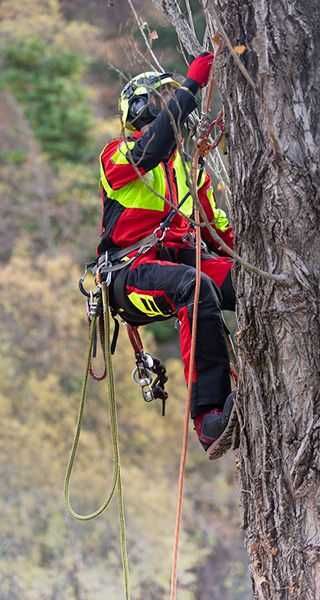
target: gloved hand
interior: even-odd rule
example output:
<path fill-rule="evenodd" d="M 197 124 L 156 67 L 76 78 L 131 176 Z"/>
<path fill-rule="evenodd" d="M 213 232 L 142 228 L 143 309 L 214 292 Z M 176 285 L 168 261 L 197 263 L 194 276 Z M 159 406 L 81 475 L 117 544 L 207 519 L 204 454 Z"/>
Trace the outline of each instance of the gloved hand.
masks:
<path fill-rule="evenodd" d="M 200 87 L 204 87 L 208 82 L 210 70 L 213 60 L 214 54 L 210 52 L 204 52 L 194 59 L 189 66 L 186 77 L 196 82 Z"/>

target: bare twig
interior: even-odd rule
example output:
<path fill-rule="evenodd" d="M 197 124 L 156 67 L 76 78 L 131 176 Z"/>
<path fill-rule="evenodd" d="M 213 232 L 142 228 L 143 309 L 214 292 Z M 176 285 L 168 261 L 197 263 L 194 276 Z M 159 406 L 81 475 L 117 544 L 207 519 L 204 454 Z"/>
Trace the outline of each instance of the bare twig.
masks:
<path fill-rule="evenodd" d="M 171 23 L 176 30 L 178 35 L 189 54 L 193 54 L 194 55 L 200 53 L 203 49 L 196 37 L 195 37 L 187 20 L 181 12 L 180 8 L 176 0 L 152 0 L 158 7 L 169 19 Z M 246 68 L 235 51 L 218 15 L 211 2 L 210 9 L 214 16 L 216 23 L 224 38 L 229 51 L 238 67 L 256 94 L 258 94 L 257 87 Z M 210 25 L 211 20 L 211 16 L 208 10 L 206 0 L 203 0 L 203 7 L 206 18 L 206 22 Z"/>
<path fill-rule="evenodd" d="M 185 0 L 185 3 L 188 15 L 189 23 L 193 33 L 196 38 L 196 33 L 194 24 L 193 17 L 191 9 L 189 0 Z"/>
<path fill-rule="evenodd" d="M 115 65 L 112 63 L 108 62 L 107 64 L 107 68 L 109 68 L 117 73 L 120 77 L 122 79 L 125 81 L 126 81 L 131 78 L 130 77 L 129 75 L 125 73 Z"/>
<path fill-rule="evenodd" d="M 178 41 L 180 52 L 186 65 L 188 66 L 189 64 L 184 48 L 179 36 L 178 37 Z"/>
<path fill-rule="evenodd" d="M 164 72 L 164 70 L 157 58 L 152 48 L 148 38 L 144 29 L 143 23 L 140 18 L 135 8 L 132 0 L 128 0 L 128 3 L 132 11 L 138 26 L 147 48 L 156 66 L 160 71 L 160 72 Z"/>
<path fill-rule="evenodd" d="M 148 59 L 146 55 L 140 50 L 137 43 L 133 43 L 134 51 L 141 61 L 141 64 L 146 63 L 151 70 L 152 72 L 154 69 L 154 65 L 150 59 Z M 134 62 L 137 63 L 137 61 Z"/>

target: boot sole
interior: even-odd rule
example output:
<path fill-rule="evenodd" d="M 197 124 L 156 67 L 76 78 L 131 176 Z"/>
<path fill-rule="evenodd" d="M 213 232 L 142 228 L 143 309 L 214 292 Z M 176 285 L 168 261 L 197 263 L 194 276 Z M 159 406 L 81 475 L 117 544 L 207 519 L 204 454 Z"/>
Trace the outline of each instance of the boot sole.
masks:
<path fill-rule="evenodd" d="M 239 447 L 240 439 L 240 431 L 236 409 L 235 404 L 232 409 L 228 423 L 225 429 L 218 439 L 216 440 L 208 447 L 207 452 L 210 460 L 214 460 L 219 458 L 225 454 L 228 450 L 232 448 L 234 450 Z"/>

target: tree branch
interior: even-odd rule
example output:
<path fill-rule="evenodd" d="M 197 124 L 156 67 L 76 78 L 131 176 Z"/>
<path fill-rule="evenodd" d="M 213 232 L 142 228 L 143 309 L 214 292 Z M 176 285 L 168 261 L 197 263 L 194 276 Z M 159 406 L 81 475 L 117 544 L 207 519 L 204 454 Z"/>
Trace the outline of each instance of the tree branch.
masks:
<path fill-rule="evenodd" d="M 176 0 L 152 0 L 155 5 L 165 14 L 177 32 L 179 38 L 189 54 L 194 55 L 201 53 L 203 50 L 198 40 L 194 34 L 186 18 L 182 13 L 180 8 Z"/>
<path fill-rule="evenodd" d="M 191 9 L 189 0 L 185 0 L 185 3 L 188 15 L 189 21 L 190 26 L 195 37 L 196 39 L 196 33 L 193 18 L 192 11 Z"/>
<path fill-rule="evenodd" d="M 141 34 L 145 42 L 147 48 L 153 60 L 160 72 L 164 72 L 164 70 L 161 65 L 156 56 L 151 46 L 148 38 L 145 32 L 142 21 L 137 13 L 132 0 L 128 0 L 128 3 L 132 11 L 136 21 Z"/>

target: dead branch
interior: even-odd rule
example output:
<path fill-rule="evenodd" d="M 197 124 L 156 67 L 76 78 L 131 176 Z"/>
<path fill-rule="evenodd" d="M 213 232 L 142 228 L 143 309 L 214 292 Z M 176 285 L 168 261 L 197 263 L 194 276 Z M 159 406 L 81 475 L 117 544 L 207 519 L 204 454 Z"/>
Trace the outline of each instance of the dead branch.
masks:
<path fill-rule="evenodd" d="M 188 15 L 189 23 L 193 33 L 196 38 L 196 33 L 193 18 L 192 11 L 191 9 L 189 0 L 185 0 L 185 3 Z"/>
<path fill-rule="evenodd" d="M 164 71 L 153 50 L 150 43 L 145 31 L 142 20 L 140 18 L 135 8 L 132 0 L 128 0 L 128 3 L 132 11 L 136 21 L 141 34 L 143 38 L 147 48 L 156 66 L 160 71 L 160 72 L 164 72 Z"/>
<path fill-rule="evenodd" d="M 202 48 L 198 40 L 194 34 L 186 18 L 182 13 L 180 8 L 176 0 L 152 0 L 159 10 L 164 13 L 178 33 L 178 37 L 180 38 L 183 45 L 186 49 L 188 53 L 194 56 L 202 52 Z"/>

